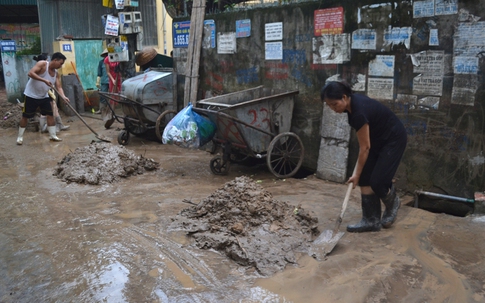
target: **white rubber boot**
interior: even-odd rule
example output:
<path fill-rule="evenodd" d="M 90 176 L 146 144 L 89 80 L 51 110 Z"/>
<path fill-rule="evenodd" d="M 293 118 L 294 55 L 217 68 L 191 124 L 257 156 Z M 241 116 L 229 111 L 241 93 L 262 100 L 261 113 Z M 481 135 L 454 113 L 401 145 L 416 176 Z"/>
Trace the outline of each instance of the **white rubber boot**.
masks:
<path fill-rule="evenodd" d="M 58 137 L 57 138 L 56 131 L 56 126 L 47 126 L 47 127 L 49 134 L 49 138 L 51 141 L 55 141 L 57 142 L 62 141 L 62 139 Z"/>
<path fill-rule="evenodd" d="M 26 128 L 19 127 L 19 131 L 17 141 L 16 140 L 17 144 L 18 145 L 22 145 L 23 143 L 23 135 L 26 129 Z"/>
<path fill-rule="evenodd" d="M 42 133 L 46 132 L 47 126 L 46 120 L 46 116 L 42 116 L 42 114 L 39 119 L 39 128 L 41 133 Z"/>

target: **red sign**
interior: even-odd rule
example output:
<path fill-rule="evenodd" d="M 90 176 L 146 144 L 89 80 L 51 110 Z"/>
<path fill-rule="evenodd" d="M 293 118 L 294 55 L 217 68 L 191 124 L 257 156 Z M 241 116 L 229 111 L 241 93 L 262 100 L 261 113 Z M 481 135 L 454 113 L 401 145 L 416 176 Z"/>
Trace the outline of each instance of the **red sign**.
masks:
<path fill-rule="evenodd" d="M 333 8 L 316 10 L 314 12 L 314 35 L 319 36 L 327 34 L 339 34 L 343 33 L 344 19 L 344 11 L 343 7 L 337 7 Z"/>

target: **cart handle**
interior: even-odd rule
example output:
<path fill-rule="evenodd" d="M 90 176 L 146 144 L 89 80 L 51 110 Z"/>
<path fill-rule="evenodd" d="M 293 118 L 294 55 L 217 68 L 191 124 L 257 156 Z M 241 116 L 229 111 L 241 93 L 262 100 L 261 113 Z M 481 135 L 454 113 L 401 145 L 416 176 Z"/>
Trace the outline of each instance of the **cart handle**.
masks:
<path fill-rule="evenodd" d="M 236 122 L 256 130 L 268 135 L 273 139 L 275 135 L 271 133 L 256 127 L 238 119 L 228 114 L 224 113 L 220 111 L 215 111 L 207 109 L 197 108 L 193 107 L 192 109 L 197 113 L 207 116 L 207 113 L 210 113 L 222 116 L 223 117 L 230 119 Z"/>

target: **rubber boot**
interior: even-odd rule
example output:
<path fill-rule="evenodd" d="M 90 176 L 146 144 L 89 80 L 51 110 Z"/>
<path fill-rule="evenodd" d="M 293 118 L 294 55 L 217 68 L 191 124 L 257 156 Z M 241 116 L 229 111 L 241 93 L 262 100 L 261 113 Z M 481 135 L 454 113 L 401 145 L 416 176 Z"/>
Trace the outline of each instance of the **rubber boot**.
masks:
<path fill-rule="evenodd" d="M 17 145 L 22 145 L 23 143 L 23 135 L 26 129 L 26 128 L 19 127 L 19 129 L 17 141 Z"/>
<path fill-rule="evenodd" d="M 39 128 L 41 132 L 42 133 L 46 132 L 47 126 L 46 120 L 46 116 L 42 116 L 42 114 L 39 119 Z"/>
<path fill-rule="evenodd" d="M 68 125 L 64 125 L 62 122 L 62 120 L 60 116 L 57 116 L 55 117 L 56 125 L 59 129 L 61 131 L 65 131 L 69 129 L 71 127 Z"/>
<path fill-rule="evenodd" d="M 58 142 L 63 140 L 62 139 L 57 137 L 56 132 L 56 126 L 47 126 L 47 128 L 49 133 L 49 137 L 50 141 L 54 141 Z"/>
<path fill-rule="evenodd" d="M 356 224 L 347 226 L 347 232 L 360 232 L 379 231 L 381 228 L 381 224 L 380 220 L 381 214 L 381 204 L 380 200 L 378 196 L 374 194 L 370 195 L 361 195 L 362 199 L 362 212 L 363 216 L 360 222 Z"/>
<path fill-rule="evenodd" d="M 395 222 L 397 215 L 398 210 L 400 206 L 400 200 L 396 193 L 394 185 L 392 185 L 390 191 L 387 196 L 382 199 L 382 203 L 383 202 L 385 206 L 385 210 L 383 214 L 381 222 L 383 227 L 385 228 L 389 228 Z"/>

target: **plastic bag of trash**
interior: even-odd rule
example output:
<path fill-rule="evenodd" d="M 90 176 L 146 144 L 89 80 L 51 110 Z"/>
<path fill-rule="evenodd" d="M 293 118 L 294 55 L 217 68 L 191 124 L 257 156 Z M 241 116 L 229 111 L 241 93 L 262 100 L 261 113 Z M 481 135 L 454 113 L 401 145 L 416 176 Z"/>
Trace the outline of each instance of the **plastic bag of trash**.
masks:
<path fill-rule="evenodd" d="M 189 105 L 182 110 L 168 123 L 163 132 L 162 139 L 163 144 L 172 144 L 187 148 L 197 148 L 205 144 L 211 140 L 215 133 L 216 125 L 206 118 L 199 115 L 192 110 L 192 105 L 190 102 Z"/>

